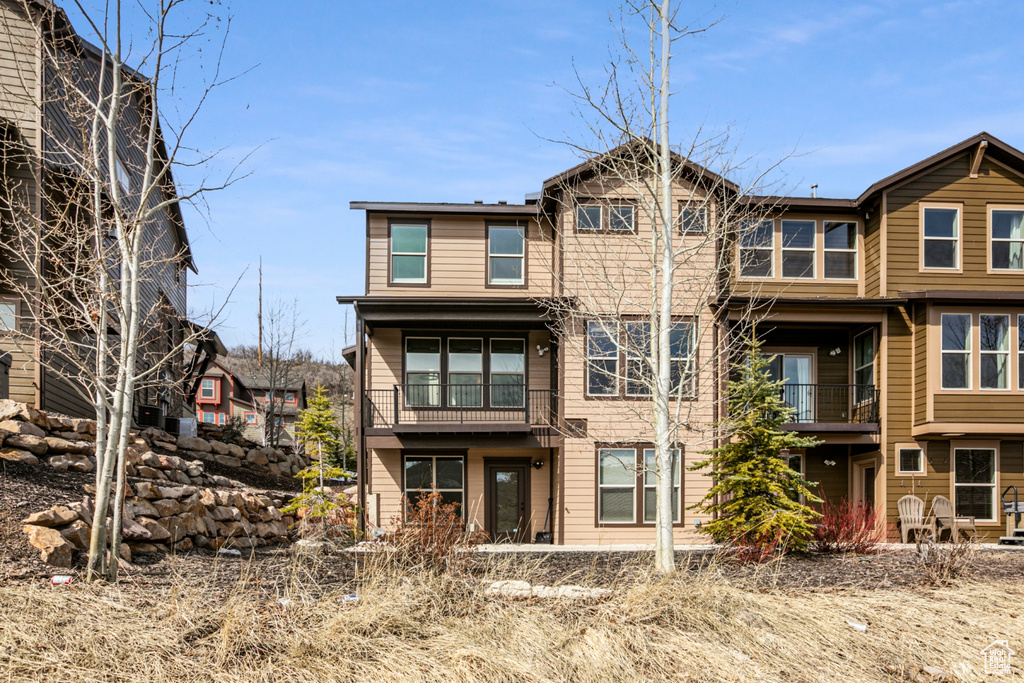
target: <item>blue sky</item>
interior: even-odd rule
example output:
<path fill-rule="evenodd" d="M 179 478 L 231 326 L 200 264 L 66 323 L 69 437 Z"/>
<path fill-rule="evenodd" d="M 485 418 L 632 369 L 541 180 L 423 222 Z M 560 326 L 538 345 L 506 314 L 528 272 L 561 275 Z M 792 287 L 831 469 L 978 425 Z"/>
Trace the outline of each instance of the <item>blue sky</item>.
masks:
<path fill-rule="evenodd" d="M 615 36 L 609 17 L 618 4 L 596 0 L 425 2 L 309 0 L 299 3 L 235 0 L 223 67 L 226 74 L 249 72 L 213 93 L 187 143 L 204 151 L 224 150 L 207 172 L 220 174 L 252 152 L 242 166 L 249 177 L 208 199 L 208 215 L 185 211 L 199 273 L 191 278 L 190 305 L 198 314 L 221 302 L 240 275 L 241 279 L 218 329 L 226 344 L 255 343 L 257 263 L 262 255 L 265 299 L 296 300 L 307 326 L 303 347 L 340 359 L 345 314 L 333 297 L 364 292 L 364 216 L 347 208 L 351 200 L 520 202 L 544 180 L 579 161 L 568 148 L 548 140 L 580 139 L 581 124 L 564 89 L 575 89 L 574 68 L 589 85 L 600 85 Z M 1024 149 L 1024 52 L 1019 45 L 1024 3 L 1002 0 L 803 2 L 748 0 L 744 2 L 682 3 L 684 23 L 720 22 L 704 34 L 683 39 L 673 51 L 672 141 L 689 142 L 699 129 L 711 134 L 727 133 L 737 158 L 750 160 L 736 181 L 781 161 L 772 178 L 777 189 L 804 196 L 816 182 L 819 196 L 852 197 L 875 181 L 982 130 Z M 181 97 L 195 95 L 198 70 L 182 70 Z M 199 170 L 181 169 L 176 178 L 185 188 L 200 181 Z M 207 57 L 215 44 L 201 41 Z M 176 117 L 165 99 L 165 117 Z"/>

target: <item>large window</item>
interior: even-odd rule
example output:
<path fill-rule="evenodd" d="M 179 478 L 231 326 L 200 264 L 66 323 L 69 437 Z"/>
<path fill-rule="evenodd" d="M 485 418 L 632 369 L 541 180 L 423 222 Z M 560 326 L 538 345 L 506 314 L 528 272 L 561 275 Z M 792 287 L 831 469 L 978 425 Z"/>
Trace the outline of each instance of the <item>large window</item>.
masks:
<path fill-rule="evenodd" d="M 658 479 L 654 447 L 641 445 L 637 447 L 600 448 L 598 452 L 598 518 L 600 523 L 621 524 L 641 523 L 653 524 L 656 517 L 656 494 Z M 673 449 L 671 462 L 673 523 L 679 524 L 682 518 L 681 501 L 682 473 L 681 450 Z"/>
<path fill-rule="evenodd" d="M 523 407 L 525 386 L 525 342 L 521 339 L 491 339 L 490 344 L 490 363 L 491 405 L 495 407 Z"/>
<path fill-rule="evenodd" d="M 5 331 L 12 331 L 16 329 L 17 313 L 17 303 L 13 301 L 0 301 L 0 332 Z"/>
<path fill-rule="evenodd" d="M 941 388 L 946 389 L 971 389 L 971 333 L 972 327 L 970 314 L 941 314 Z"/>
<path fill-rule="evenodd" d="M 782 246 L 782 278 L 815 278 L 815 237 L 816 227 L 814 221 L 783 220 L 781 224 Z"/>
<path fill-rule="evenodd" d="M 925 269 L 959 269 L 960 212 L 958 208 L 924 207 L 922 232 L 923 253 L 922 264 Z"/>
<path fill-rule="evenodd" d="M 626 381 L 625 392 L 627 396 L 650 396 L 653 377 L 650 360 L 651 356 L 651 338 L 649 322 L 637 321 L 624 322 L 624 337 L 623 341 L 626 369 L 625 375 Z"/>
<path fill-rule="evenodd" d="M 482 385 L 483 381 L 483 340 L 470 338 L 448 338 L 448 405 L 463 407 L 479 407 L 483 405 Z"/>
<path fill-rule="evenodd" d="M 648 448 L 643 450 L 644 458 L 644 483 L 643 518 L 645 523 L 654 523 L 656 519 L 656 493 L 658 480 L 655 453 L 655 449 Z M 679 450 L 673 450 L 671 460 L 671 474 L 673 483 L 672 494 L 673 523 L 679 523 L 681 519 L 680 499 L 681 477 L 680 454 Z"/>
<path fill-rule="evenodd" d="M 991 228 L 991 267 L 995 270 L 1012 270 L 1019 271 L 1024 270 L 1024 209 L 992 209 L 990 214 Z"/>
<path fill-rule="evenodd" d="M 858 335 L 854 339 L 854 375 L 856 387 L 856 403 L 873 400 L 875 383 L 874 372 L 874 358 L 875 354 L 874 343 L 874 333 L 871 329 Z"/>
<path fill-rule="evenodd" d="M 391 268 L 391 283 L 427 283 L 427 253 L 428 227 L 424 225 L 411 225 L 391 224 L 390 250 Z"/>
<path fill-rule="evenodd" d="M 857 224 L 853 222 L 825 221 L 823 228 L 823 266 L 825 279 L 857 279 Z"/>
<path fill-rule="evenodd" d="M 978 521 L 996 521 L 996 450 L 989 448 L 954 448 L 954 481 L 955 515 L 960 516 L 973 516 Z"/>
<path fill-rule="evenodd" d="M 524 228 L 520 226 L 488 226 L 488 283 L 494 285 L 520 285 L 524 283 L 525 251 L 525 241 Z"/>
<path fill-rule="evenodd" d="M 408 337 L 406 341 L 405 365 L 406 371 L 406 404 L 415 407 L 440 406 L 440 384 L 441 340 L 437 338 L 420 338 Z"/>
<path fill-rule="evenodd" d="M 212 378 L 202 378 L 200 387 L 199 398 L 204 402 L 217 402 L 218 396 L 216 379 Z"/>
<path fill-rule="evenodd" d="M 576 205 L 576 231 L 595 232 L 631 233 L 636 231 L 636 213 L 634 204 L 619 200 L 590 200 Z"/>
<path fill-rule="evenodd" d="M 981 389 L 1009 389 L 1010 353 L 1010 322 L 1009 315 L 987 315 L 983 314 L 979 316 L 980 380 Z"/>
<path fill-rule="evenodd" d="M 446 336 L 439 337 L 406 337 L 405 342 L 405 394 L 404 405 L 415 408 L 448 407 L 473 408 L 489 407 L 524 408 L 526 395 L 526 341 L 521 338 L 500 338 Z"/>
<path fill-rule="evenodd" d="M 651 397 L 654 378 L 652 358 L 652 337 L 649 321 L 625 321 L 620 325 L 614 322 L 589 321 L 588 326 L 588 368 L 587 393 L 591 396 L 608 396 Z M 670 331 L 670 390 L 673 396 L 692 397 L 694 388 L 694 348 L 695 324 L 689 321 L 674 322 Z M 623 382 L 619 381 L 620 367 L 624 367 Z"/>
<path fill-rule="evenodd" d="M 587 340 L 587 394 L 593 396 L 613 396 L 619 394 L 619 369 L 618 324 L 614 322 L 598 321 L 589 321 Z"/>
<path fill-rule="evenodd" d="M 463 514 L 464 490 L 464 462 L 462 457 L 444 456 L 410 456 L 405 457 L 404 478 L 404 496 L 409 506 L 414 505 L 421 496 L 437 491 L 441 496 L 442 503 L 457 503 L 461 514 Z"/>
<path fill-rule="evenodd" d="M 745 222 L 741 228 L 740 241 L 740 276 L 745 277 L 769 278 L 773 276 L 774 229 L 772 220 L 764 220 L 755 222 Z"/>

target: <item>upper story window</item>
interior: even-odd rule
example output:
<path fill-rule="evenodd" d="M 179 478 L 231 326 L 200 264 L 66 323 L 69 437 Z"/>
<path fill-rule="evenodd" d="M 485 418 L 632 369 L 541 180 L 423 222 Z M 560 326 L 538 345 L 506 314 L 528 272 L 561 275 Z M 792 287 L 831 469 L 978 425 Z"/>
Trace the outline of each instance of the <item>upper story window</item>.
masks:
<path fill-rule="evenodd" d="M 781 224 L 782 242 L 782 278 L 815 278 L 815 241 L 816 225 L 814 221 L 792 220 L 782 220 Z"/>
<path fill-rule="evenodd" d="M 131 179 L 126 167 L 126 166 L 118 155 L 115 159 L 115 178 L 121 192 L 122 193 L 128 193 L 131 189 Z"/>
<path fill-rule="evenodd" d="M 874 399 L 874 358 L 875 354 L 874 343 L 874 333 L 872 329 L 858 335 L 854 339 L 854 376 L 857 387 L 856 398 L 857 404 Z"/>
<path fill-rule="evenodd" d="M 206 402 L 219 402 L 217 380 L 213 378 L 202 378 L 199 393 L 199 400 Z"/>
<path fill-rule="evenodd" d="M 971 333 L 972 327 L 970 314 L 941 314 L 941 389 L 971 389 Z"/>
<path fill-rule="evenodd" d="M 619 369 L 618 326 L 617 322 L 589 321 L 587 340 L 587 394 L 593 396 L 613 396 L 619 394 Z"/>
<path fill-rule="evenodd" d="M 601 231 L 603 224 L 603 207 L 598 204 L 579 204 L 576 209 L 576 231 Z"/>
<path fill-rule="evenodd" d="M 823 225 L 823 266 L 825 279 L 857 279 L 857 226 L 856 222 L 840 221 L 825 221 Z"/>
<path fill-rule="evenodd" d="M 991 235 L 990 256 L 992 270 L 1024 271 L 1024 209 L 991 209 L 990 214 Z"/>
<path fill-rule="evenodd" d="M 753 222 L 745 222 L 741 228 L 740 241 L 740 276 L 747 277 L 769 278 L 773 276 L 774 226 L 772 220 L 764 220 Z"/>
<path fill-rule="evenodd" d="M 522 408 L 525 404 L 526 376 L 526 341 L 520 338 L 451 337 L 409 337 L 405 338 L 405 405 L 411 407 L 486 407 Z M 484 384 L 484 377 L 489 375 L 489 384 Z M 441 376 L 447 379 L 442 385 Z"/>
<path fill-rule="evenodd" d="M 575 222 L 577 232 L 602 232 L 631 233 L 636 231 L 635 214 L 635 208 L 633 204 L 622 200 L 615 201 L 601 200 L 585 200 L 576 205 Z"/>
<path fill-rule="evenodd" d="M 464 407 L 471 406 L 478 407 L 482 406 L 483 362 L 483 340 L 479 338 L 448 338 L 448 363 L 449 405 Z"/>
<path fill-rule="evenodd" d="M 621 388 L 625 397 L 651 397 L 654 377 L 652 373 L 652 338 L 649 321 L 634 321 L 621 323 L 594 321 L 588 322 L 588 349 L 587 393 L 591 396 L 619 396 Z M 670 331 L 670 392 L 687 398 L 693 395 L 694 367 L 694 344 L 695 324 L 690 321 L 676 321 Z M 620 367 L 625 369 L 622 375 L 624 381 L 620 383 Z"/>
<path fill-rule="evenodd" d="M 391 283 L 400 284 L 426 284 L 428 280 L 427 268 L 428 252 L 428 226 L 424 224 L 391 224 L 390 229 L 390 251 Z"/>
<path fill-rule="evenodd" d="M 488 283 L 494 285 L 520 285 L 524 284 L 525 266 L 525 239 L 524 228 L 520 226 L 492 226 L 488 226 Z"/>
<path fill-rule="evenodd" d="M 9 331 L 15 331 L 17 322 L 17 303 L 14 301 L 0 301 L 0 332 Z"/>
<path fill-rule="evenodd" d="M 927 269 L 959 269 L 960 217 L 960 209 L 956 207 L 933 207 L 923 206 L 922 211 L 922 268 Z"/>
<path fill-rule="evenodd" d="M 609 208 L 609 230 L 617 232 L 631 232 L 635 231 L 635 222 L 634 207 L 629 204 L 612 204 Z"/>
<path fill-rule="evenodd" d="M 490 365 L 491 405 L 502 407 L 522 407 L 524 403 L 525 373 L 525 341 L 521 339 L 490 339 Z"/>
<path fill-rule="evenodd" d="M 284 403 L 296 403 L 296 398 L 294 393 L 290 392 L 286 392 L 284 395 Z"/>
<path fill-rule="evenodd" d="M 681 228 L 683 233 L 706 233 L 708 224 L 707 218 L 708 214 L 707 207 L 689 207 L 681 209 Z"/>
<path fill-rule="evenodd" d="M 405 365 L 406 403 L 410 406 L 440 406 L 441 338 L 415 338 L 411 337 L 406 339 Z"/>
<path fill-rule="evenodd" d="M 1010 320 L 1009 315 L 989 315 L 983 314 L 979 316 L 980 380 L 981 389 L 1009 389 L 1010 357 Z"/>
<path fill-rule="evenodd" d="M 244 412 L 244 423 L 247 425 L 253 425 L 257 424 L 257 417 L 256 413 L 252 412 Z"/>

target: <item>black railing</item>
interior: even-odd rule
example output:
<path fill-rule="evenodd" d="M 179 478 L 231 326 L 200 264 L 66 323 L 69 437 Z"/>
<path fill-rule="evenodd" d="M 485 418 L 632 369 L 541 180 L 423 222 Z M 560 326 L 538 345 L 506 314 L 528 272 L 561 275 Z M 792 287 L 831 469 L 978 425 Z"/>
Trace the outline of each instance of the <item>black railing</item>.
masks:
<path fill-rule="evenodd" d="M 791 423 L 831 423 L 866 424 L 878 422 L 878 403 L 879 391 L 872 385 L 832 384 L 787 384 L 781 388 L 781 399 L 795 411 L 791 419 Z"/>
<path fill-rule="evenodd" d="M 553 391 L 530 389 L 521 384 L 420 384 L 416 385 L 395 385 L 393 389 L 366 389 L 364 405 L 365 425 L 369 428 L 390 427 L 397 424 L 422 424 L 433 423 L 456 424 L 491 423 L 521 423 L 533 426 L 554 426 L 556 411 Z"/>

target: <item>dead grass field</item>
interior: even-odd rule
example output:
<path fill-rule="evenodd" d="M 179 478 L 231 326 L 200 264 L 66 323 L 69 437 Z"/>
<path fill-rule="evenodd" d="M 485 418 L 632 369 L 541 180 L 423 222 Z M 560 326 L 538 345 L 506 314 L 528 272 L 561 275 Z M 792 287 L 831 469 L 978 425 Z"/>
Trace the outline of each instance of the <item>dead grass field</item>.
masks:
<path fill-rule="evenodd" d="M 269 578 L 265 569 L 244 566 L 232 587 L 197 580 L 194 574 L 158 587 L 73 585 L 56 589 L 37 580 L 0 585 L 0 681 L 574 681 L 940 681 L 923 671 L 924 666 L 937 667 L 957 681 L 1002 680 L 985 676 L 980 649 L 1001 638 L 1024 657 L 1024 590 L 1020 581 L 979 577 L 944 588 L 921 586 L 795 589 L 779 588 L 788 561 L 739 575 L 717 560 L 664 579 L 651 575 L 648 561 L 619 566 L 610 597 L 584 602 L 548 599 L 515 599 L 485 594 L 485 579 L 529 579 L 538 575 L 537 559 L 491 562 L 480 576 L 456 577 L 381 571 L 359 582 L 357 601 L 344 601 L 353 584 L 324 592 L 312 579 L 317 572 L 297 561 Z M 572 577 L 572 583 L 588 585 L 586 573 Z M 865 633 L 852 628 L 848 621 L 868 626 Z"/>

